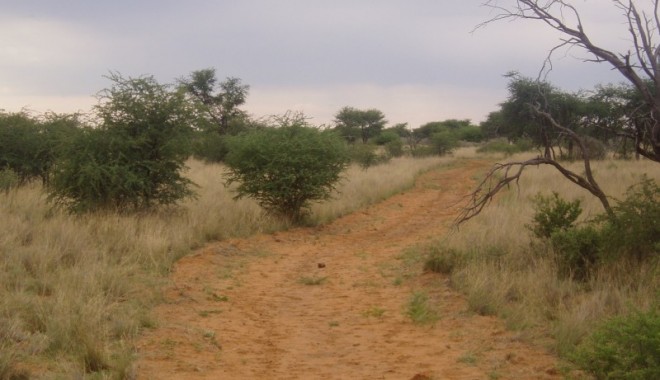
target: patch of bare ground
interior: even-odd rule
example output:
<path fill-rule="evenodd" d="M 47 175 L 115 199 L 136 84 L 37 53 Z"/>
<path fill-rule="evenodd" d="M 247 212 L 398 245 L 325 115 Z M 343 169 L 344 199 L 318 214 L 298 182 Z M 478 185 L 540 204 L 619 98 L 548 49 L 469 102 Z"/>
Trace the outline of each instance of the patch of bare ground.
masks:
<path fill-rule="evenodd" d="M 447 279 L 436 274 L 422 274 L 404 279 L 397 268 L 404 266 L 402 254 L 407 248 L 444 234 L 454 219 L 463 198 L 474 185 L 473 177 L 487 166 L 487 162 L 472 160 L 453 167 L 434 170 L 419 177 L 414 188 L 369 208 L 346 216 L 322 227 L 293 229 L 275 234 L 228 240 L 210 245 L 179 261 L 174 269 L 165 302 L 155 310 L 158 327 L 145 333 L 138 344 L 138 379 L 551 379 L 558 378 L 557 359 L 538 347 L 530 346 L 505 329 L 501 319 L 468 313 L 465 298 L 448 286 Z M 412 296 L 428 282 L 440 282 L 442 286 L 429 287 L 426 307 L 432 308 L 436 318 L 428 323 L 414 323 L 406 311 Z"/>

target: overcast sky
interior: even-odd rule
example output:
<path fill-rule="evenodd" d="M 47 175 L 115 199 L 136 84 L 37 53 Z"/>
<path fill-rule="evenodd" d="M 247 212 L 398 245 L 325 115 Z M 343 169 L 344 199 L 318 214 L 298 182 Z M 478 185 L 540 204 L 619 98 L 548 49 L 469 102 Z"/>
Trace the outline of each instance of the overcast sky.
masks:
<path fill-rule="evenodd" d="M 95 102 L 94 94 L 112 84 L 103 75 L 115 70 L 125 76 L 154 75 L 160 83 L 170 83 L 199 69 L 215 68 L 219 78 L 238 77 L 251 87 L 245 109 L 254 116 L 281 114 L 288 110 L 303 111 L 317 124 L 328 123 L 342 106 L 380 109 L 392 124 L 406 122 L 414 128 L 426 122 L 454 118 L 481 121 L 507 97 L 505 73 L 514 70 L 535 78 L 548 51 L 557 41 L 557 35 L 538 22 L 499 22 L 471 33 L 475 26 L 493 16 L 493 10 L 482 6 L 483 0 L 114 0 L 0 0 L 0 109 L 15 111 L 25 107 L 38 112 L 49 110 L 60 112 L 88 111 Z M 606 66 L 580 62 L 581 52 L 575 50 L 557 54 L 549 81 L 567 90 L 593 87 L 597 83 L 620 82 L 619 77 Z M 577 0 L 585 25 L 596 43 L 615 49 L 627 45 L 622 17 L 609 0 Z M 511 4 L 512 0 L 499 0 L 500 5 Z"/>

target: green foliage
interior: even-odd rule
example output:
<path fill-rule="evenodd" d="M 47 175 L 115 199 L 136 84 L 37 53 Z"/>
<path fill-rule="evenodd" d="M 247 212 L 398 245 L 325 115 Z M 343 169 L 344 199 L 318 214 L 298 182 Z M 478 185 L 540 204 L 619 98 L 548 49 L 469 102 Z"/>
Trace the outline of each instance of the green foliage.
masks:
<path fill-rule="evenodd" d="M 226 163 L 229 167 L 228 185 L 234 182 L 240 183 L 237 189 L 237 198 L 248 196 L 256 199 L 262 207 L 268 211 L 285 217 L 294 222 L 299 222 L 303 219 L 304 213 L 312 201 L 321 201 L 329 198 L 349 160 L 344 142 L 333 131 L 322 131 L 309 126 L 303 120 L 286 121 L 279 127 L 266 128 L 230 138 L 228 142 L 229 146 L 229 153 L 226 158 Z"/>
<path fill-rule="evenodd" d="M 13 188 L 19 185 L 19 178 L 17 174 L 13 170 L 9 168 L 0 169 L 0 191 L 8 191 Z"/>
<path fill-rule="evenodd" d="M 564 277 L 571 277 L 577 280 L 582 281 L 587 279 L 591 270 L 600 261 L 601 253 L 603 249 L 603 239 L 600 231 L 591 225 L 578 228 L 562 229 L 554 231 L 551 237 L 552 246 L 557 256 L 559 274 Z"/>
<path fill-rule="evenodd" d="M 64 152 L 53 173 L 53 179 L 49 189 L 51 200 L 73 212 L 81 212 L 102 209 L 125 211 L 146 209 L 159 205 L 169 205 L 193 194 L 190 188 L 191 182 L 179 174 L 189 153 L 185 141 L 190 129 L 189 124 L 191 119 L 189 107 L 181 92 L 170 92 L 167 86 L 158 84 L 152 77 L 133 78 L 125 79 L 116 73 L 109 77 L 114 83 L 113 87 L 102 92 L 96 111 L 101 122 L 98 128 L 88 128 L 76 135 Z"/>
<path fill-rule="evenodd" d="M 598 379 L 660 379 L 660 315 L 656 307 L 646 312 L 636 311 L 629 315 L 613 318 L 602 325 L 588 338 L 579 345 L 573 357 L 575 362 Z"/>
<path fill-rule="evenodd" d="M 433 324 L 440 318 L 437 312 L 430 302 L 428 295 L 423 292 L 414 292 L 410 298 L 407 305 L 406 314 L 415 324 Z"/>
<path fill-rule="evenodd" d="M 642 261 L 657 256 L 660 251 L 660 189 L 654 180 L 644 176 L 641 182 L 627 189 L 626 197 L 613 208 L 615 218 L 611 219 L 600 218 L 605 222 L 603 229 L 603 237 L 606 248 L 607 259 L 611 259 L 624 256 Z"/>
<path fill-rule="evenodd" d="M 250 87 L 242 84 L 241 79 L 233 77 L 226 78 L 226 80 L 218 84 L 215 69 L 209 68 L 192 72 L 190 76 L 179 81 L 181 87 L 194 101 L 197 114 L 197 128 L 204 131 L 222 134 L 233 134 L 240 125 L 242 120 L 246 118 L 246 113 L 238 108 L 245 103 Z"/>
<path fill-rule="evenodd" d="M 228 137 L 214 132 L 196 132 L 193 139 L 192 148 L 193 155 L 197 158 L 209 162 L 222 162 L 228 153 L 228 149 L 226 141 Z"/>
<path fill-rule="evenodd" d="M 344 107 L 335 115 L 336 130 L 349 142 L 353 142 L 360 140 L 365 144 L 372 138 L 379 135 L 384 126 L 387 122 L 383 113 L 376 109 L 361 110 L 351 107 Z"/>
<path fill-rule="evenodd" d="M 404 145 L 403 141 L 399 138 L 399 139 L 388 142 L 385 146 L 387 152 L 390 157 L 399 157 L 403 155 L 404 153 Z"/>
<path fill-rule="evenodd" d="M 477 142 L 483 141 L 484 135 L 480 127 L 471 125 L 465 126 L 456 131 L 457 137 L 460 141 Z"/>
<path fill-rule="evenodd" d="M 390 142 L 400 140 L 400 136 L 394 131 L 387 130 L 382 132 L 377 136 L 373 138 L 373 142 L 377 145 L 385 145 Z"/>
<path fill-rule="evenodd" d="M 78 121 L 76 115 L 65 115 L 47 114 L 39 119 L 22 112 L 8 114 L 0 113 L 0 169 L 10 169 L 17 175 L 19 183 L 22 184 L 36 178 L 41 178 L 44 183 L 48 182 L 49 173 L 61 147 L 65 143 L 68 136 L 76 132 Z"/>
<path fill-rule="evenodd" d="M 505 138 L 497 138 L 489 141 L 484 144 L 477 149 L 477 152 L 482 153 L 503 153 L 508 156 L 512 155 L 516 153 L 524 152 L 532 149 L 532 144 L 531 140 L 527 139 L 519 139 L 514 142 L 510 142 Z"/>
<path fill-rule="evenodd" d="M 580 201 L 566 202 L 555 193 L 550 197 L 536 196 L 536 213 L 530 228 L 538 238 L 549 239 L 557 258 L 560 275 L 581 280 L 587 279 L 592 268 L 607 261 L 609 262 L 632 259 L 641 262 L 657 258 L 660 247 L 660 189 L 653 180 L 644 177 L 641 182 L 628 189 L 625 199 L 613 207 L 613 216 L 602 215 L 582 227 L 575 227 L 575 221 L 581 212 Z"/>
<path fill-rule="evenodd" d="M 536 213 L 533 218 L 533 222 L 530 228 L 537 238 L 550 238 L 552 234 L 558 231 L 564 231 L 573 227 L 575 222 L 580 215 L 582 211 L 580 204 L 580 200 L 575 200 L 571 202 L 566 201 L 560 198 L 558 193 L 554 192 L 551 198 L 538 194 L 534 199 Z"/>
<path fill-rule="evenodd" d="M 458 139 L 455 133 L 446 129 L 445 131 L 437 132 L 431 135 L 431 145 L 435 154 L 442 156 L 448 154 L 456 148 L 458 147 Z"/>
<path fill-rule="evenodd" d="M 369 144 L 351 144 L 348 148 L 348 152 L 350 156 L 350 160 L 355 163 L 359 165 L 364 169 L 377 165 L 382 162 L 383 162 L 383 158 L 376 152 L 376 146 Z"/>

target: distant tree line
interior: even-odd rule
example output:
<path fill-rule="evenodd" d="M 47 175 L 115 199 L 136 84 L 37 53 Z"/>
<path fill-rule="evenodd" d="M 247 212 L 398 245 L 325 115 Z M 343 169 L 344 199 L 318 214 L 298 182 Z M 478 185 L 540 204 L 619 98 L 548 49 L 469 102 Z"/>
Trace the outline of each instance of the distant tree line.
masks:
<path fill-rule="evenodd" d="M 248 195 L 260 199 L 265 208 L 298 220 L 310 201 L 326 199 L 338 178 L 337 170 L 352 160 L 365 168 L 404 154 L 413 156 L 446 155 L 462 144 L 476 144 L 491 140 L 485 147 L 513 147 L 538 148 L 541 155 L 555 159 L 573 159 L 584 154 L 585 147 L 590 157 L 601 158 L 610 150 L 625 159 L 642 154 L 653 145 L 644 127 L 653 123 L 651 113 L 635 87 L 623 85 L 600 86 L 589 92 L 567 93 L 548 83 L 510 74 L 509 97 L 478 126 L 468 120 L 449 119 L 429 122 L 412 129 L 405 123 L 389 126 L 384 114 L 378 109 L 359 109 L 347 106 L 337 111 L 332 126 L 314 127 L 303 114 L 286 114 L 280 117 L 256 118 L 241 109 L 248 97 L 249 87 L 233 76 L 219 82 L 214 69 L 195 71 L 171 85 L 160 84 L 151 76 L 129 78 L 110 72 L 111 87 L 100 92 L 97 104 L 90 115 L 61 115 L 50 113 L 36 117 L 27 112 L 0 112 L 0 190 L 24 184 L 36 179 L 43 183 L 52 202 L 74 212 L 99 210 L 138 211 L 175 203 L 194 195 L 194 185 L 182 174 L 186 159 L 192 156 L 211 162 L 225 162 L 232 171 L 231 182 L 250 179 L 241 163 L 254 158 L 253 170 L 264 170 L 267 161 L 304 168 L 307 162 L 293 159 L 295 155 L 320 162 L 319 155 L 334 156 L 321 149 L 329 146 L 342 152 L 326 164 L 332 181 L 318 185 L 324 190 L 301 195 L 297 201 L 279 199 L 295 206 L 292 212 L 266 196 L 263 189 L 250 194 L 243 185 L 240 196 Z M 585 146 L 577 146 L 565 131 L 549 127 L 550 120 L 538 111 L 548 112 L 552 118 L 584 138 Z M 240 151 L 255 148 L 271 152 L 257 164 L 255 154 L 247 155 Z M 300 141 L 292 145 L 282 142 L 272 129 L 282 129 L 282 136 Z M 262 183 L 275 183 L 273 172 L 261 172 Z M 278 190 L 269 189 L 282 195 L 299 185 L 291 183 Z M 298 184 L 310 180 L 289 174 L 287 178 Z M 310 128 L 324 133 L 299 132 Z"/>

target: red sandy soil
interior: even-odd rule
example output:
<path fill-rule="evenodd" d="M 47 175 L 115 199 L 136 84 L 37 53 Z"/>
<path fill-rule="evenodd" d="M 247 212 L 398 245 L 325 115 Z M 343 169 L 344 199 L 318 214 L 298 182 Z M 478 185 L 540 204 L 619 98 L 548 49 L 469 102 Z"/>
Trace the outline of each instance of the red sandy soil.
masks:
<path fill-rule="evenodd" d="M 450 288 L 447 277 L 415 269 L 414 276 L 406 278 L 401 254 L 410 248 L 446 234 L 460 207 L 460 202 L 474 185 L 474 176 L 488 164 L 480 161 L 467 161 L 459 166 L 435 170 L 420 176 L 414 188 L 371 207 L 346 216 L 322 227 L 292 229 L 288 231 L 214 243 L 180 260 L 174 268 L 165 302 L 154 310 L 159 326 L 145 333 L 138 344 L 138 379 L 558 379 L 557 359 L 539 347 L 532 346 L 505 329 L 502 320 L 469 312 L 464 296 Z M 406 307 L 413 293 L 421 290 L 427 292 L 440 317 L 434 324 L 415 324 L 406 314 Z M 320 284 L 311 284 L 315 280 L 324 279 Z"/>

